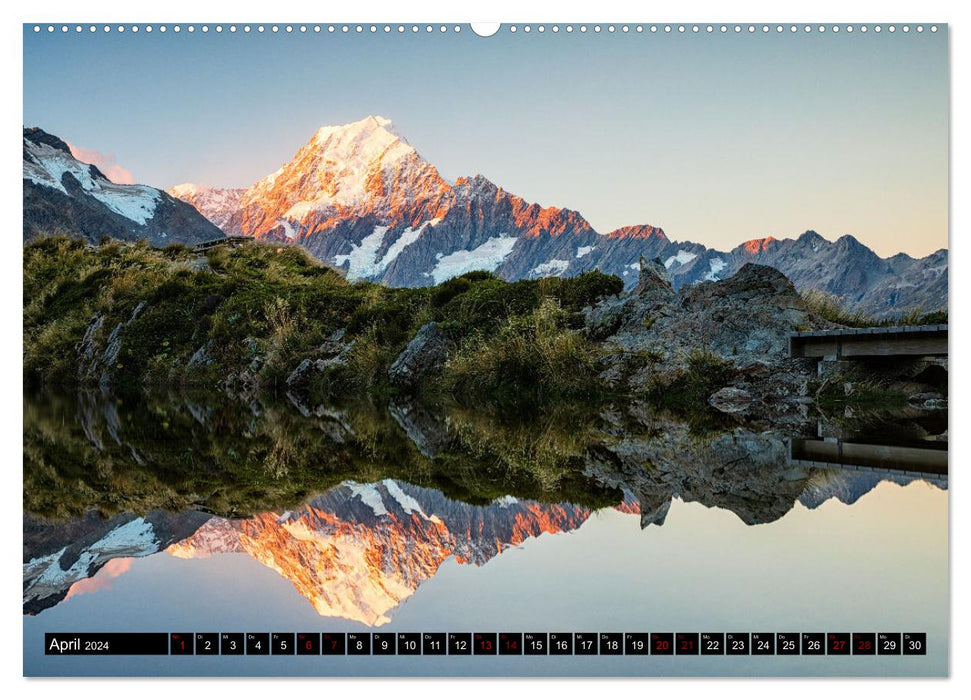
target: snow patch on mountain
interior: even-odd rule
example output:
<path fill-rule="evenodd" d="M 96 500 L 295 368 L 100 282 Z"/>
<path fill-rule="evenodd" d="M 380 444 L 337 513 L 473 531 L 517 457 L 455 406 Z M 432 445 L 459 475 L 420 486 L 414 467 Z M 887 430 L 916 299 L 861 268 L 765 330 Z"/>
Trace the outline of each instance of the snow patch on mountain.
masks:
<path fill-rule="evenodd" d="M 710 270 L 704 279 L 707 280 L 714 281 L 718 279 L 717 275 L 726 267 L 726 263 L 721 258 L 712 258 L 709 262 Z"/>
<path fill-rule="evenodd" d="M 406 513 L 417 513 L 423 517 L 427 517 L 418 501 L 404 492 L 395 480 L 387 479 L 381 482 L 391 497 L 395 499 Z"/>
<path fill-rule="evenodd" d="M 63 550 L 54 558 L 45 558 L 47 567 L 35 580 L 33 585 L 37 588 L 58 588 L 68 581 L 74 581 L 88 576 L 95 563 L 121 556 L 136 557 L 145 556 L 158 552 L 158 544 L 152 524 L 139 517 L 112 530 L 99 540 L 82 551 L 75 562 L 66 569 L 62 569 L 59 560 Z M 29 563 L 35 571 L 38 567 L 37 561 Z"/>
<path fill-rule="evenodd" d="M 380 269 L 376 261 L 377 253 L 383 241 L 384 236 L 390 227 L 386 226 L 376 226 L 371 234 L 363 238 L 357 246 L 353 246 L 349 254 L 335 256 L 334 261 L 336 265 L 341 266 L 348 262 L 348 270 L 347 277 L 352 280 L 367 277 L 378 273 Z"/>
<path fill-rule="evenodd" d="M 157 541 L 152 524 L 139 517 L 114 529 L 90 547 L 89 550 L 96 551 L 116 551 L 120 549 L 139 552 L 145 554 L 154 552 L 157 545 Z"/>
<path fill-rule="evenodd" d="M 359 497 L 365 505 L 370 507 L 376 516 L 380 516 L 388 514 L 381 495 L 374 485 L 370 484 L 360 484 L 350 481 L 344 483 L 355 497 Z"/>
<path fill-rule="evenodd" d="M 513 236 L 501 235 L 489 239 L 479 246 L 471 250 L 461 250 L 445 255 L 439 253 L 436 257 L 438 262 L 432 271 L 425 275 L 432 277 L 434 283 L 438 284 L 453 277 L 475 270 L 495 271 L 512 251 L 518 239 Z"/>
<path fill-rule="evenodd" d="M 541 276 L 559 275 L 565 272 L 569 266 L 569 261 L 555 258 L 534 267 L 531 273 Z"/>
<path fill-rule="evenodd" d="M 36 184 L 52 188 L 70 196 L 63 184 L 64 174 L 70 174 L 86 192 L 116 213 L 142 225 L 154 216 L 160 193 L 156 189 L 141 185 L 118 185 L 104 178 L 92 175 L 92 167 L 77 160 L 70 154 L 46 144 L 35 142 L 24 138 L 24 148 L 32 158 L 23 160 L 23 177 Z"/>
<path fill-rule="evenodd" d="M 492 504 L 505 508 L 515 504 L 519 503 L 519 499 L 511 495 L 504 495 L 506 496 L 499 497 L 493 500 Z"/>
<path fill-rule="evenodd" d="M 670 269 L 676 261 L 679 265 L 683 265 L 694 260 L 697 256 L 696 254 L 680 249 L 676 254 L 668 258 L 664 263 L 665 268 Z"/>
<path fill-rule="evenodd" d="M 284 231 L 284 235 L 287 239 L 294 240 L 296 239 L 296 232 L 293 225 L 285 219 L 281 219 L 277 222 L 282 226 Z"/>
<path fill-rule="evenodd" d="M 380 270 L 382 271 L 390 265 L 406 247 L 417 241 L 424 229 L 430 226 L 434 226 L 440 223 L 441 219 L 437 218 L 423 223 L 415 230 L 410 227 L 406 228 L 398 238 L 388 249 L 385 255 L 380 262 Z"/>
<path fill-rule="evenodd" d="M 408 226 L 389 247 L 381 259 L 376 258 L 390 226 L 376 226 L 371 234 L 362 239 L 358 246 L 352 245 L 351 253 L 334 256 L 334 263 L 338 266 L 349 263 L 347 279 L 360 279 L 380 275 L 400 254 L 407 247 L 417 241 L 424 228 L 441 223 L 438 218 L 422 223 L 416 230 Z"/>
<path fill-rule="evenodd" d="M 581 246 L 577 248 L 576 258 L 579 259 L 590 253 L 590 252 L 594 250 L 595 246 Z"/>

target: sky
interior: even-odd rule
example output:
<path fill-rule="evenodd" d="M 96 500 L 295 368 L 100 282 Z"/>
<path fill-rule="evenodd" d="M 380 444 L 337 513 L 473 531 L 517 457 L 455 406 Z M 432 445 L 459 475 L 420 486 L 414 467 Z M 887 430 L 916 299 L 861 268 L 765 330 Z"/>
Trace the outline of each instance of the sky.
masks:
<path fill-rule="evenodd" d="M 36 33 L 24 26 L 24 126 L 38 126 L 57 135 L 120 178 L 164 188 L 184 182 L 246 187 L 288 162 L 320 126 L 352 122 L 374 113 L 392 119 L 396 130 L 448 179 L 479 173 L 529 201 L 578 210 L 601 234 L 631 223 L 661 226 L 671 238 L 726 249 L 756 237 L 792 238 L 811 228 L 831 240 L 850 233 L 885 257 L 901 251 L 921 256 L 948 245 L 949 92 L 947 31 L 859 33 L 659 33 L 501 32 L 485 39 L 469 31 L 440 33 L 255 33 Z"/>

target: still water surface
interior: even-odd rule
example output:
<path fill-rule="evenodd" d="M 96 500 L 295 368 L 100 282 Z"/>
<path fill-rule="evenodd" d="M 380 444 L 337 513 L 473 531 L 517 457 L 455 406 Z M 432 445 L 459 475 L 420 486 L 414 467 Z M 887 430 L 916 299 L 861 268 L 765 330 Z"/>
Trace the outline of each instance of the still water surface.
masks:
<path fill-rule="evenodd" d="M 25 515 L 24 670 L 26 675 L 809 675 L 946 675 L 949 607 L 946 480 L 853 471 L 805 470 L 770 455 L 776 443 L 746 435 L 686 437 L 667 425 L 641 445 L 625 432 L 616 453 L 649 454 L 651 467 L 633 475 L 625 464 L 585 469 L 617 492 L 611 506 L 599 503 L 604 494 L 589 486 L 581 503 L 524 497 L 521 479 L 512 485 L 521 494 L 461 499 L 424 479 L 418 485 L 401 478 L 345 479 L 291 507 L 244 514 L 156 510 L 62 517 Z M 927 632 L 927 656 L 774 657 L 46 657 L 42 652 L 45 631 L 280 632 L 348 631 L 467 632 Z M 25 413 L 25 443 L 49 460 L 81 431 L 98 455 L 110 452 L 94 427 L 48 407 Z M 118 444 L 148 460 L 148 443 L 124 439 L 139 432 L 122 416 L 117 422 Z M 27 460 L 27 487 L 42 491 L 41 465 Z M 139 491 L 115 478 L 113 489 L 131 499 Z M 184 449 L 201 450 L 202 432 Z M 759 454 L 739 458 L 738 444 Z"/>

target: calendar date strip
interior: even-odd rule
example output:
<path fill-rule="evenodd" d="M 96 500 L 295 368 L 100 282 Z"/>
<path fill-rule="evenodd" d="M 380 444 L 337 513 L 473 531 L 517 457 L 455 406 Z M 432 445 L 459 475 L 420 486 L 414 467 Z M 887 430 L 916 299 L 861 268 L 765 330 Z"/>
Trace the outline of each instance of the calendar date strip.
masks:
<path fill-rule="evenodd" d="M 45 654 L 50 656 L 101 655 L 273 656 L 300 655 L 323 656 L 641 656 L 720 656 L 797 655 L 808 656 L 927 655 L 926 633 L 850 633 L 846 632 L 772 633 L 632 633 L 610 632 L 478 633 L 357 632 L 269 633 L 186 632 L 182 633 L 45 633 Z"/>

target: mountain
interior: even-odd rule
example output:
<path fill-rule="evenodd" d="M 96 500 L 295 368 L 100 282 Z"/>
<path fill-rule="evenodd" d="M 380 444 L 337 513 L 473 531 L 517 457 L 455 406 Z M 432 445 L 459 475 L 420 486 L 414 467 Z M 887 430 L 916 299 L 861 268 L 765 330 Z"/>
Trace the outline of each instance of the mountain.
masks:
<path fill-rule="evenodd" d="M 302 509 L 281 514 L 265 513 L 247 520 L 211 519 L 188 539 L 169 546 L 168 553 L 190 559 L 224 553 L 245 553 L 288 579 L 322 616 L 339 617 L 378 627 L 391 621 L 388 614 L 436 572 L 447 559 L 454 557 L 458 563 L 480 566 L 507 549 L 539 535 L 574 530 L 586 521 L 591 511 L 571 504 L 544 504 L 507 497 L 485 506 L 474 506 L 449 499 L 438 491 L 388 479 L 374 484 L 345 483 L 313 499 Z"/>
<path fill-rule="evenodd" d="M 185 183 L 167 189 L 166 193 L 191 205 L 213 224 L 222 230 L 228 223 L 230 218 L 238 207 L 242 195 L 246 192 L 246 188 L 218 188 L 204 185 L 200 186 L 189 183 Z"/>
<path fill-rule="evenodd" d="M 381 117 L 372 116 L 352 124 L 321 128 L 289 163 L 243 192 L 189 184 L 169 191 L 194 205 L 227 233 L 301 244 L 321 259 L 344 270 L 351 279 L 366 279 L 394 286 L 424 286 L 476 269 L 484 269 L 510 280 L 556 275 L 571 276 L 595 269 L 621 277 L 629 289 L 636 284 L 640 257 L 661 258 L 675 287 L 730 277 L 749 261 L 775 267 L 791 278 L 799 290 L 819 289 L 841 297 L 847 305 L 875 316 L 885 316 L 920 307 L 925 311 L 947 308 L 947 250 L 917 260 L 902 254 L 884 260 L 849 235 L 833 243 L 810 231 L 793 240 L 755 239 L 724 253 L 696 243 L 671 241 L 662 229 L 649 225 L 629 226 L 601 235 L 576 211 L 529 203 L 478 175 L 450 183 Z"/>
<path fill-rule="evenodd" d="M 38 234 L 66 230 L 80 235 L 92 242 L 98 242 L 103 236 L 132 241 L 145 239 L 157 247 L 173 243 L 195 243 L 222 237 L 222 232 L 195 209 L 180 199 L 154 188 L 142 185 L 122 185 L 111 182 L 96 166 L 80 162 L 72 154 L 69 146 L 62 140 L 37 128 L 23 128 L 23 235 L 25 242 Z"/>
<path fill-rule="evenodd" d="M 141 517 L 127 512 L 103 521 L 93 510 L 79 519 L 58 522 L 25 513 L 23 533 L 23 609 L 25 614 L 36 614 L 59 603 L 68 596 L 73 585 L 88 580 L 114 560 L 149 556 L 163 550 L 170 545 L 192 535 L 211 516 L 197 511 L 174 514 L 154 509 Z"/>

